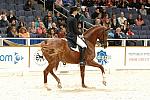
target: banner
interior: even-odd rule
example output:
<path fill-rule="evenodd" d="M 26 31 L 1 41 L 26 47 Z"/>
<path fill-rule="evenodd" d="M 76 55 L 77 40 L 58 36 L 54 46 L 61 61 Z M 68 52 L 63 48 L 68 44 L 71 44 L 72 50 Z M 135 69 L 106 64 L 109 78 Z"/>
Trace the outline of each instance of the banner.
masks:
<path fill-rule="evenodd" d="M 29 67 L 29 47 L 0 47 L 0 68 L 4 68 L 9 67 L 9 68 L 18 67 Z"/>
<path fill-rule="evenodd" d="M 44 56 L 42 54 L 41 48 L 39 47 L 30 47 L 30 69 L 33 70 L 43 70 L 47 67 L 48 63 Z"/>
<path fill-rule="evenodd" d="M 127 47 L 126 50 L 126 66 L 130 66 L 130 68 L 134 68 L 138 69 L 141 68 L 139 69 L 143 68 L 141 69 L 145 68 L 143 69 L 148 68 L 149 70 L 150 66 L 150 47 Z"/>
<path fill-rule="evenodd" d="M 124 66 L 125 62 L 125 51 L 124 47 L 108 47 L 105 49 L 104 49 L 100 47 L 96 47 L 96 53 L 95 51 L 96 54 L 95 61 L 99 63 L 100 64 L 101 64 L 106 67 L 113 68 L 120 67 Z"/>

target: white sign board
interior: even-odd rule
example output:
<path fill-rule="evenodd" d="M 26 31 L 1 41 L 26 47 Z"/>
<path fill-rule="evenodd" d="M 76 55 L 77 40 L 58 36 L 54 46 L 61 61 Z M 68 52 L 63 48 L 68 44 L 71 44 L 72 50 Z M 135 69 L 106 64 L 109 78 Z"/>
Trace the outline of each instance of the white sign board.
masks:
<path fill-rule="evenodd" d="M 145 68 L 143 69 L 148 68 L 149 70 L 150 66 L 150 47 L 127 47 L 126 50 L 126 66 L 131 66 L 131 68 L 138 68 L 136 69 L 141 68 L 139 69 L 143 68 L 141 69 Z"/>
<path fill-rule="evenodd" d="M 18 67 L 29 67 L 29 47 L 0 47 L 0 68 L 4 68 L 9 67 L 9 68 Z"/>
<path fill-rule="evenodd" d="M 99 63 L 99 64 L 103 64 L 102 65 L 110 68 L 123 67 L 125 62 L 124 58 L 125 60 L 125 51 L 124 47 L 108 47 L 105 49 L 104 49 L 100 47 L 96 47 L 96 53 L 95 51 L 96 54 L 95 61 Z"/>
<path fill-rule="evenodd" d="M 30 47 L 30 69 L 33 70 L 43 70 L 47 67 L 48 63 L 44 56 L 42 54 L 41 48 L 39 47 Z"/>

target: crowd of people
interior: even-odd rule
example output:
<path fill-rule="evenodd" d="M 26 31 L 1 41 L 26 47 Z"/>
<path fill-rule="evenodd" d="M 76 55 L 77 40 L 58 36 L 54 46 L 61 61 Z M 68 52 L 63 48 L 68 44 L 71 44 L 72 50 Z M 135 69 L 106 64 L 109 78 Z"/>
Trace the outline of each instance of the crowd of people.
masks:
<path fill-rule="evenodd" d="M 126 38 L 131 35 L 134 35 L 134 33 L 130 27 L 132 25 L 141 26 L 145 25 L 145 20 L 141 17 L 144 16 L 149 15 L 150 0 L 46 0 L 47 8 L 47 10 L 49 10 L 45 16 L 35 16 L 34 15 L 35 19 L 29 23 L 27 23 L 23 20 L 17 18 L 20 16 L 16 16 L 12 10 L 6 12 L 5 10 L 1 10 L 0 15 L 0 24 L 1 34 L 7 34 L 7 37 L 20 37 L 27 38 L 32 37 L 45 38 L 53 38 L 57 37 L 62 38 L 67 34 L 66 19 L 66 18 L 62 16 L 59 12 L 52 13 L 52 8 L 48 8 L 53 6 L 49 6 L 56 2 L 58 4 L 64 7 L 69 6 L 76 6 L 80 7 L 80 14 L 89 19 L 93 19 L 94 21 L 93 25 L 99 25 L 108 27 L 113 30 L 114 34 L 111 34 L 111 31 L 110 34 L 111 38 Z M 125 17 L 125 13 L 122 11 L 118 13 L 110 12 L 106 10 L 111 8 L 115 9 L 119 8 L 124 9 L 122 8 L 129 9 L 136 9 L 137 14 L 136 18 L 133 18 L 133 14 L 129 12 L 127 17 L 126 15 Z M 29 11 L 36 10 L 34 6 L 33 5 L 33 1 L 31 0 L 27 0 L 27 1 L 23 8 L 25 11 Z M 78 28 L 80 32 L 84 32 L 82 20 L 78 20 Z M 96 8 L 91 11 L 89 9 L 89 7 L 94 7 Z M 39 0 L 34 0 L 37 1 Z M 29 25 L 26 24 L 31 24 Z"/>

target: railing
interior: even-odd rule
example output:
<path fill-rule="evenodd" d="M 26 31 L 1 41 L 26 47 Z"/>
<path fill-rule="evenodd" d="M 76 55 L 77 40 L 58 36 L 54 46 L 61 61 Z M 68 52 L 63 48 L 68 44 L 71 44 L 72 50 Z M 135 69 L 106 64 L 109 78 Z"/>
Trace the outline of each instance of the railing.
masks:
<path fill-rule="evenodd" d="M 5 46 L 4 42 L 5 44 L 7 39 L 9 41 L 8 44 L 11 44 L 11 42 L 14 43 L 14 42 L 11 41 L 15 40 L 18 41 L 14 44 L 16 44 L 16 47 L 18 43 L 24 43 L 18 46 L 29 46 L 34 45 L 40 43 L 40 42 L 51 38 L 0 38 L 0 46 Z M 121 41 L 121 45 L 119 46 L 128 46 L 126 45 L 127 41 L 134 41 L 132 40 L 139 41 L 143 41 L 143 45 L 141 46 L 147 47 L 145 46 L 149 46 L 148 43 L 149 40 L 150 42 L 150 39 L 108 39 L 108 41 L 116 41 L 120 40 Z"/>

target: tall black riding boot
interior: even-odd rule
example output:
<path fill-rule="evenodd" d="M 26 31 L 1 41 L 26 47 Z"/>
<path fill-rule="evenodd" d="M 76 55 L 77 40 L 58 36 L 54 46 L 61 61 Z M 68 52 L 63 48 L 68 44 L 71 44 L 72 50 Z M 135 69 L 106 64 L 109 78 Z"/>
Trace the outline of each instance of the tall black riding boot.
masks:
<path fill-rule="evenodd" d="M 86 48 L 80 48 L 80 65 L 85 65 L 85 61 L 84 56 Z"/>

